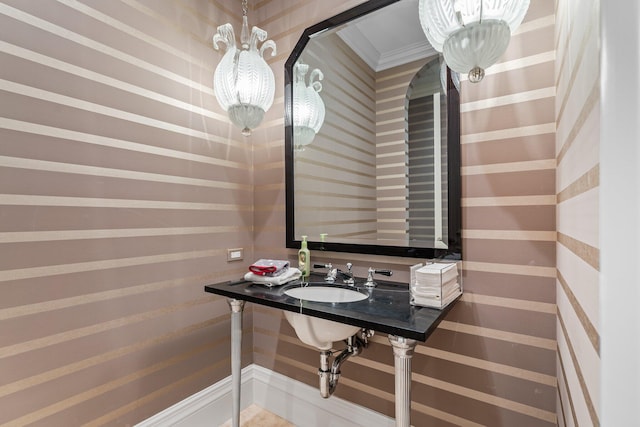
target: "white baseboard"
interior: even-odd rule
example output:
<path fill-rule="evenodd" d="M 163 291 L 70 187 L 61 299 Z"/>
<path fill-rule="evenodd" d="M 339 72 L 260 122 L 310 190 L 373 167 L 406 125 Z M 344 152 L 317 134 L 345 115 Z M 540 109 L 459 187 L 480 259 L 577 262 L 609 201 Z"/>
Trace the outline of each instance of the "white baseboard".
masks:
<path fill-rule="evenodd" d="M 216 427 L 221 425 L 231 418 L 232 404 L 232 382 L 230 376 L 222 380 L 158 413 L 136 425 L 135 427 Z M 253 364 L 242 370 L 241 389 L 241 409 L 247 408 L 253 401 Z"/>
<path fill-rule="evenodd" d="M 352 427 L 356 426 L 369 427 L 395 427 L 395 420 L 379 413 L 337 397 L 321 398 L 318 387 L 313 387 L 257 365 L 253 365 L 254 385 L 253 383 L 254 403 L 287 420 L 295 425 L 310 427 L 317 426 L 340 427 Z"/>
<path fill-rule="evenodd" d="M 391 427 L 396 424 L 393 419 L 371 410 L 336 397 L 324 399 L 320 396 L 318 389 L 257 365 L 252 364 L 242 370 L 241 408 L 244 409 L 254 403 L 296 425 L 308 427 L 320 426 L 327 427 Z M 206 427 L 219 426 L 231 418 L 231 377 L 226 378 L 140 423 L 135 427 Z"/>

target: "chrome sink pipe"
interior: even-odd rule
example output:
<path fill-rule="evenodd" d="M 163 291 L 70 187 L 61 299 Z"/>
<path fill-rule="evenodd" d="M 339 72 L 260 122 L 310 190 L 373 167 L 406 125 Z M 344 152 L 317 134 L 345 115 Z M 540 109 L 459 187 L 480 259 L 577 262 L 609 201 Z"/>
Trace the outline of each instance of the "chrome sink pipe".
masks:
<path fill-rule="evenodd" d="M 333 393 L 337 387 L 340 376 L 340 367 L 349 357 L 356 356 L 361 353 L 362 349 L 367 347 L 368 343 L 368 338 L 373 335 L 373 331 L 363 329 L 360 331 L 361 337 L 356 334 L 350 337 L 346 340 L 347 346 L 342 352 L 335 357 L 331 364 L 330 361 L 332 354 L 332 350 L 324 350 L 320 352 L 319 385 L 320 393 L 323 398 L 329 398 Z"/>

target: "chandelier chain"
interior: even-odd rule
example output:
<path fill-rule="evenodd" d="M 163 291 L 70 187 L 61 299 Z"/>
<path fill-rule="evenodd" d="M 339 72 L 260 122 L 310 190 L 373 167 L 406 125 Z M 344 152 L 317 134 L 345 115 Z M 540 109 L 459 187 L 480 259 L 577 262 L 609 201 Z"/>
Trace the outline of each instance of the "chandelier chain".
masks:
<path fill-rule="evenodd" d="M 242 9 L 243 17 L 246 17 L 247 15 L 247 11 L 248 9 L 247 4 L 247 0 L 242 0 Z"/>

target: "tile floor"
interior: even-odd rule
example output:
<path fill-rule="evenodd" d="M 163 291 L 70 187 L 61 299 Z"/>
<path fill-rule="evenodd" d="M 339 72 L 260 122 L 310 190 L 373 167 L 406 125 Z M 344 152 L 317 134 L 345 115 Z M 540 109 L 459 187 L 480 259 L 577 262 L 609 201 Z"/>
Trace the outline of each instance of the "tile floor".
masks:
<path fill-rule="evenodd" d="M 240 413 L 240 427 L 295 427 L 293 424 L 282 418 L 254 404 L 252 404 Z M 231 420 L 229 420 L 220 427 L 231 427 Z"/>

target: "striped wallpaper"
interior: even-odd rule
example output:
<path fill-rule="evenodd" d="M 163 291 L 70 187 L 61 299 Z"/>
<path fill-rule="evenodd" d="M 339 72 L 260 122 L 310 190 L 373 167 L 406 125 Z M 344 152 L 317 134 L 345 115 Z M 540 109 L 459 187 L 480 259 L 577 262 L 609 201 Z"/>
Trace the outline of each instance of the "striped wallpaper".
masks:
<path fill-rule="evenodd" d="M 600 383 L 599 236 L 599 205 L 600 93 L 599 0 L 579 2 L 559 1 L 557 8 L 556 40 L 557 58 L 555 77 L 557 89 L 556 108 L 557 204 L 557 329 L 558 345 L 557 368 L 559 397 L 558 418 L 560 426 L 600 426 Z"/>
<path fill-rule="evenodd" d="M 406 110 L 408 89 L 411 82 L 421 68 L 427 63 L 427 58 L 377 72 L 376 80 L 376 146 L 378 223 L 379 237 L 392 240 L 397 239 L 406 241 L 409 228 L 407 210 L 409 206 L 408 195 L 409 182 L 407 176 L 409 166 L 407 141 L 410 129 L 407 120 Z"/>
<path fill-rule="evenodd" d="M 270 62 L 276 75 L 276 100 L 260 128 L 247 140 L 230 125 L 214 100 L 210 78 L 221 54 L 212 50 L 211 39 L 217 25 L 230 21 L 237 27 L 240 8 L 237 1 L 67 0 L 4 0 L 0 5 L 0 315 L 0 425 L 131 425 L 229 375 L 229 316 L 225 300 L 203 293 L 202 284 L 241 276 L 249 261 L 263 256 L 295 259 L 295 251 L 285 247 L 283 102 L 283 65 L 304 28 L 358 4 L 361 0 L 255 0 L 250 7 L 249 23 L 260 25 L 278 45 L 278 54 Z M 579 6 L 562 1 L 535 1 L 506 53 L 478 86 L 463 81 L 461 91 L 464 275 L 465 295 L 413 359 L 412 423 L 416 426 L 538 426 L 598 424 L 597 220 L 587 214 L 597 203 L 597 115 L 598 97 L 597 0 Z M 247 305 L 243 365 L 253 362 L 316 386 L 319 352 L 300 343 L 280 311 Z M 393 356 L 385 336 L 376 335 L 370 348 L 344 365 L 337 396 L 393 416 Z M 406 281 L 413 259 L 313 251 L 313 262 L 353 263 L 361 277 L 369 266 L 394 270 L 397 280 Z M 226 263 L 226 248 L 244 247 L 244 262 Z"/>
<path fill-rule="evenodd" d="M 309 65 L 310 71 L 317 68 L 324 74 L 320 95 L 325 103 L 326 114 L 324 123 L 313 142 L 302 151 L 296 151 L 295 157 L 296 239 L 301 241 L 301 235 L 308 235 L 312 241 L 319 241 L 321 232 L 329 235 L 328 240 L 334 242 L 344 240 L 376 238 L 376 181 L 375 136 L 373 132 L 375 117 L 375 74 L 336 33 L 312 38 L 306 46 L 301 60 Z M 344 96 L 345 92 L 354 96 Z"/>
<path fill-rule="evenodd" d="M 236 18 L 241 12 L 226 2 L 198 2 L 6 0 L 0 6 L 0 426 L 131 425 L 229 375 L 229 321 L 226 301 L 204 294 L 204 283 L 239 276 L 246 266 L 226 262 L 226 248 L 245 247 L 245 258 L 252 259 L 253 225 L 252 149 L 231 126 L 212 95 L 211 76 L 221 54 L 213 51 L 211 39 L 217 25 Z"/>
<path fill-rule="evenodd" d="M 447 179 L 448 173 L 447 150 L 448 133 L 447 124 L 447 98 L 443 91 L 424 96 L 410 99 L 407 113 L 409 120 L 408 138 L 409 202 L 408 225 L 411 238 L 421 240 L 430 241 L 435 245 L 448 241 L 448 186 Z"/>

